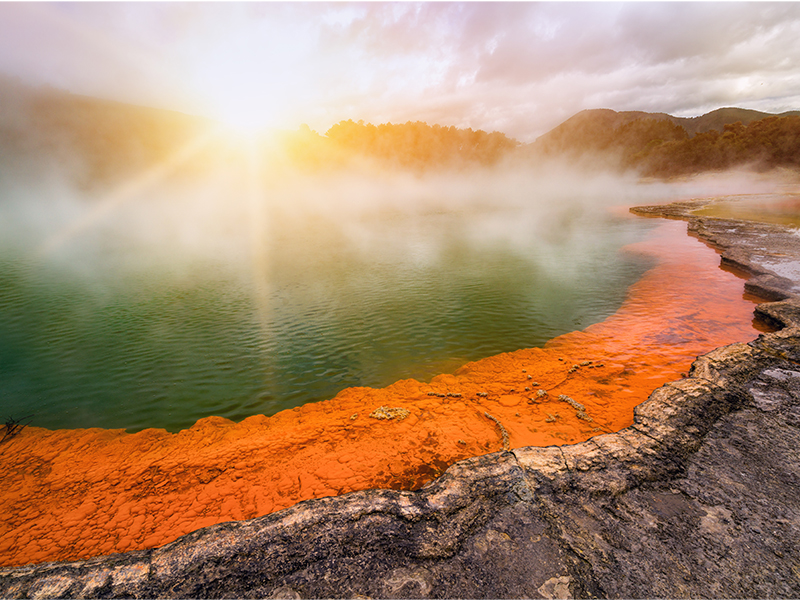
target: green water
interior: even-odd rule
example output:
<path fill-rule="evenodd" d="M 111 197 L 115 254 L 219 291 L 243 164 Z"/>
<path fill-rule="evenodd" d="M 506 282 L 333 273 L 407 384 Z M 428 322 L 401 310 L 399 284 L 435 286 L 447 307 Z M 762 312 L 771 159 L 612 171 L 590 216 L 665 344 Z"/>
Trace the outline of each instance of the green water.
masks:
<path fill-rule="evenodd" d="M 548 339 L 602 320 L 619 308 L 628 287 L 650 266 L 639 256 L 619 249 L 644 237 L 654 221 L 612 216 L 604 208 L 540 197 L 505 203 L 487 196 L 477 203 L 449 202 L 429 210 L 423 201 L 404 209 L 402 201 L 380 210 L 365 210 L 372 194 L 380 205 L 380 189 L 370 189 L 364 204 L 347 210 L 285 210 L 274 204 L 256 229 L 229 213 L 193 213 L 183 204 L 173 213 L 162 214 L 163 200 L 130 205 L 80 231 L 55 251 L 43 256 L 32 251 L 72 215 L 67 208 L 40 227 L 41 211 L 5 210 L 0 263 L 0 417 L 33 415 L 32 425 L 50 428 L 104 427 L 137 430 L 152 426 L 177 431 L 210 414 L 238 420 L 332 397 L 348 386 L 384 386 L 403 378 L 426 379 L 476 359 L 516 349 L 543 345 Z"/>

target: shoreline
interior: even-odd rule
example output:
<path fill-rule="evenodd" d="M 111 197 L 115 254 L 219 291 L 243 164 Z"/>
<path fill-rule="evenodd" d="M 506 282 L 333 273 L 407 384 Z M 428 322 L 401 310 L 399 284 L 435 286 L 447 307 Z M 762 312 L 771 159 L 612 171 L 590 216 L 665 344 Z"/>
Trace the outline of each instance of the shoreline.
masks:
<path fill-rule="evenodd" d="M 680 473 L 692 449 L 701 446 L 705 437 L 721 417 L 743 405 L 740 390 L 732 393 L 714 388 L 710 401 L 704 395 L 707 391 L 705 382 L 720 381 L 718 373 L 742 368 L 739 364 L 742 353 L 755 353 L 760 347 L 754 344 L 765 344 L 792 338 L 789 334 L 798 325 L 793 314 L 795 299 L 786 303 L 768 304 L 756 311 L 783 329 L 776 333 L 765 334 L 749 344 L 734 344 L 736 353 L 721 347 L 696 361 L 688 378 L 660 387 L 650 395 L 650 399 L 635 409 L 634 424 L 617 433 L 609 433 L 594 436 L 591 440 L 574 445 L 541 447 L 515 447 L 514 451 L 468 458 L 450 467 L 446 474 L 418 492 L 402 492 L 372 490 L 302 503 L 286 510 L 249 521 L 216 525 L 201 531 L 196 531 L 162 548 L 88 560 L 74 565 L 29 566 L 18 569 L 0 569 L 0 588 L 7 595 L 15 595 L 24 589 L 29 590 L 55 569 L 59 572 L 73 575 L 59 575 L 57 595 L 80 594 L 82 590 L 88 592 L 86 575 L 91 571 L 104 582 L 91 588 L 92 594 L 121 593 L 163 595 L 165 588 L 157 586 L 157 581 L 167 581 L 154 570 L 153 561 L 170 562 L 192 554 L 200 561 L 209 560 L 217 553 L 225 554 L 227 550 L 208 543 L 209 539 L 228 540 L 223 545 L 227 548 L 244 547 L 245 532 L 257 528 L 260 532 L 256 537 L 264 544 L 266 532 L 275 529 L 299 531 L 298 527 L 313 527 L 317 535 L 323 535 L 325 522 L 347 524 L 341 533 L 345 536 L 347 528 L 359 529 L 355 522 L 372 515 L 369 519 L 381 520 L 375 515 L 383 513 L 383 519 L 412 519 L 409 523 L 439 521 L 435 514 L 459 512 L 464 507 L 485 502 L 489 498 L 496 498 L 498 494 L 508 496 L 505 478 L 510 477 L 515 480 L 513 506 L 521 503 L 534 512 L 541 508 L 541 501 L 534 501 L 534 496 L 546 489 L 552 494 L 560 495 L 570 488 L 589 490 L 593 494 L 617 496 L 638 488 L 641 484 L 661 475 Z M 794 296 L 793 287 L 796 283 L 787 278 L 777 279 L 760 264 L 743 260 L 741 256 L 728 257 L 727 261 L 735 261 L 737 266 L 747 268 L 759 278 L 751 287 L 758 290 Z M 719 220 L 691 218 L 698 235 L 714 243 L 725 242 Z M 566 585 L 573 593 L 590 590 L 575 577 L 574 569 L 564 567 L 571 574 L 548 579 L 542 582 L 543 589 L 553 591 L 559 586 Z M 665 417 L 658 412 L 665 412 L 667 422 L 674 418 L 695 420 L 699 417 L 691 411 L 700 410 L 705 413 L 712 413 L 712 418 L 705 414 L 703 424 L 695 433 L 683 426 L 679 428 L 664 426 Z M 181 593 L 191 595 L 217 595 L 229 588 L 212 586 L 211 580 L 194 582 L 199 588 L 185 588 Z M 336 587 L 310 589 L 307 581 L 305 586 L 295 586 L 292 590 L 302 589 L 302 595 L 335 595 Z M 421 586 L 422 595 L 426 595 L 422 581 L 430 580 L 429 584 L 435 586 L 428 576 L 413 577 L 400 586 L 399 591 L 407 584 Z M 442 536 L 438 534 L 425 543 L 435 545 L 431 559 L 448 544 L 437 538 Z M 328 553 L 345 552 L 341 543 L 329 538 L 326 533 Z M 468 519 L 473 536 L 475 519 L 490 519 L 490 513 L 475 508 L 478 512 Z M 117 586 L 115 572 L 124 564 L 131 576 Z M 554 541 L 550 536 L 544 545 L 552 549 L 564 546 L 560 537 Z M 483 492 L 486 497 L 477 496 L 472 487 L 482 488 L 490 479 L 493 483 Z M 465 588 L 449 588 L 454 595 L 469 594 Z M 497 425 L 487 420 L 485 424 L 498 438 Z M 506 543 L 502 537 L 493 540 L 492 547 Z M 215 581 L 230 580 L 236 576 L 232 572 Z M 311 541 L 298 540 L 297 544 L 308 544 L 306 551 L 311 552 Z M 687 397 L 692 399 L 688 406 L 682 406 L 679 400 Z M 234 586 L 230 589 L 241 594 L 246 589 Z M 377 595 L 387 595 L 384 587 L 384 592 L 376 591 L 368 592 Z M 378 502 L 385 510 L 375 509 L 374 502 Z M 439 529 L 457 525 L 441 523 Z M 586 338 L 585 332 L 577 332 L 578 338 Z M 498 397 L 497 403 L 502 405 L 504 394 Z M 149 567 L 143 572 L 144 556 Z M 104 569 L 106 574 L 103 578 L 96 574 Z M 431 501 L 438 495 L 444 494 L 438 501 Z M 715 405 L 720 401 L 724 402 L 722 408 Z M 198 544 L 206 549 L 198 552 Z M 272 591 L 283 589 L 276 585 Z M 530 506 L 531 501 L 540 508 Z M 134 564 L 143 566 L 132 569 Z M 466 529 L 458 535 L 466 535 Z M 261 553 L 269 553 L 265 547 Z M 176 571 L 174 565 L 168 571 Z M 654 445 L 653 439 L 661 440 Z M 273 568 L 276 578 L 281 579 Z M 565 584 L 563 577 L 570 579 Z M 82 587 L 75 587 L 80 581 Z M 457 511 L 455 505 L 462 506 Z M 104 562 L 111 566 L 103 567 Z"/>
<path fill-rule="evenodd" d="M 443 474 L 453 462 L 507 448 L 572 444 L 631 425 L 634 409 L 659 385 L 686 372 L 695 356 L 722 344 L 756 337 L 751 325 L 753 304 L 736 296 L 742 281 L 718 269 L 717 255 L 705 245 L 686 237 L 682 223 L 664 223 L 645 240 L 627 249 L 652 255 L 657 264 L 629 289 L 625 304 L 604 322 L 552 339 L 545 347 L 500 354 L 464 365 L 457 373 L 437 376 L 428 384 L 406 379 L 385 388 L 347 388 L 331 400 L 285 411 L 272 417 L 253 416 L 237 424 L 215 416 L 200 420 L 194 427 L 175 434 L 153 429 L 131 434 L 113 430 L 47 430 L 28 428 L 0 448 L 0 466 L 6 474 L 7 487 L 0 491 L 0 510 L 8 517 L 0 523 L 0 565 L 9 566 L 56 560 L 69 560 L 161 546 L 187 533 L 218 523 L 264 516 L 306 500 L 373 488 L 414 490 Z M 381 406 L 395 410 L 402 419 L 379 419 Z M 688 269 L 704 275 L 695 281 L 682 277 Z M 704 329 L 709 318 L 717 323 L 711 335 Z"/>

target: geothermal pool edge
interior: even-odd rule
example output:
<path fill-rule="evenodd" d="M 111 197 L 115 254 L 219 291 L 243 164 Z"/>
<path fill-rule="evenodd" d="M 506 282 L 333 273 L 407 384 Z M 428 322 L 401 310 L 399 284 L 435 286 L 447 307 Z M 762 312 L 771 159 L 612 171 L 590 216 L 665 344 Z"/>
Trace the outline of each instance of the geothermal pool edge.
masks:
<path fill-rule="evenodd" d="M 781 226 L 691 215 L 708 200 L 632 209 L 638 214 L 688 219 L 689 231 L 721 250 L 721 262 L 750 274 L 746 290 L 775 301 L 759 305 L 755 314 L 778 329 L 751 342 L 724 346 L 698 358 L 686 378 L 661 386 L 635 410 L 633 426 L 571 446 L 529 447 L 462 460 L 449 468 L 445 474 L 417 492 L 372 490 L 304 502 L 261 518 L 212 525 L 159 548 L 65 563 L 48 563 L 0 569 L 0 597 L 57 597 L 557 597 L 800 596 L 800 499 L 795 492 L 800 486 L 800 293 L 800 283 L 765 266 L 781 261 L 800 262 L 800 237 Z"/>

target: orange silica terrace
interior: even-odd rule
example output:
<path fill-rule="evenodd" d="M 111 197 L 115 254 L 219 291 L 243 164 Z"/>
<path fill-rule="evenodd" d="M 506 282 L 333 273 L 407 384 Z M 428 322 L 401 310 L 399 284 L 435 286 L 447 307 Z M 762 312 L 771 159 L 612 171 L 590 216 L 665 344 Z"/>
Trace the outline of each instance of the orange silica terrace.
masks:
<path fill-rule="evenodd" d="M 191 428 L 175 434 L 153 428 L 129 435 L 122 430 L 47 430 L 30 426 L 0 447 L 3 482 L 0 493 L 0 566 L 66 560 L 160 546 L 196 529 L 216 523 L 262 516 L 304 500 L 372 488 L 416 489 L 442 473 L 450 464 L 468 457 L 516 447 L 572 444 L 631 425 L 634 408 L 665 382 L 679 378 L 697 356 L 719 346 L 756 337 L 752 322 L 753 300 L 744 298 L 742 280 L 720 269 L 717 253 L 687 234 L 684 222 L 664 221 L 647 240 L 626 249 L 652 255 L 658 263 L 631 289 L 621 310 L 600 324 L 553 339 L 543 348 L 518 350 L 466 364 L 455 373 L 437 376 L 429 384 L 407 379 L 382 389 L 347 388 L 330 400 L 282 412 L 272 417 L 251 416 L 238 424 L 218 417 L 203 418 Z"/>

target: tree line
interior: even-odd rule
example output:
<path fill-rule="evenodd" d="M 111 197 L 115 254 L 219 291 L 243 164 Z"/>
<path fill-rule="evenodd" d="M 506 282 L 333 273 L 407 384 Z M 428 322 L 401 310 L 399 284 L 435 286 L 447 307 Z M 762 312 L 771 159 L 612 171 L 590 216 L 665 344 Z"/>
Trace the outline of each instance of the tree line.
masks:
<path fill-rule="evenodd" d="M 738 166 L 748 166 L 761 170 L 781 167 L 800 168 L 800 117 L 796 116 L 769 117 L 753 122 L 746 126 L 739 122 L 725 125 L 722 132 L 714 130 L 679 139 L 666 139 L 654 138 L 629 157 L 630 164 L 645 175 L 660 177 L 688 174 L 711 170 L 722 170 Z"/>
<path fill-rule="evenodd" d="M 324 165 L 335 166 L 356 160 L 366 160 L 387 166 L 419 171 L 444 168 L 456 168 L 472 165 L 489 166 L 494 165 L 510 155 L 520 146 L 519 142 L 501 133 L 428 124 L 420 121 L 397 124 L 390 123 L 375 125 L 359 121 L 347 120 L 334 124 L 322 137 L 305 126 L 284 139 L 287 152 L 294 162 L 306 166 L 319 167 Z"/>

